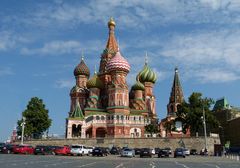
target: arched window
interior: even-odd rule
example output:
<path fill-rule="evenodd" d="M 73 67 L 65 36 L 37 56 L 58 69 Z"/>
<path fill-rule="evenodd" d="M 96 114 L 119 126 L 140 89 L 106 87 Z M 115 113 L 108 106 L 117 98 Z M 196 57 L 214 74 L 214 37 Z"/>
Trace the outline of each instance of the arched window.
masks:
<path fill-rule="evenodd" d="M 105 120 L 105 117 L 103 116 L 101 116 L 101 120 Z"/>
<path fill-rule="evenodd" d="M 98 116 L 96 116 L 96 120 L 100 120 L 100 117 Z"/>

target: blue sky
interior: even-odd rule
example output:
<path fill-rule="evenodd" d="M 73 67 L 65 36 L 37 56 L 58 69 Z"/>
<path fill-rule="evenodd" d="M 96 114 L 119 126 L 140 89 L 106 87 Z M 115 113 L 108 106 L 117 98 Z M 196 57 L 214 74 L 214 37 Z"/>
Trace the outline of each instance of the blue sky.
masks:
<path fill-rule="evenodd" d="M 42 98 L 53 121 L 50 133 L 64 134 L 65 121 L 70 107 L 69 91 L 74 84 L 73 70 L 80 61 L 82 51 L 84 52 L 85 60 L 93 75 L 94 66 L 99 66 L 100 56 L 105 46 L 108 35 L 107 22 L 112 15 L 116 22 L 115 34 L 120 44 L 121 54 L 131 63 L 131 71 L 128 76 L 129 87 L 134 83 L 136 74 L 143 68 L 145 54 L 147 50 L 149 64 L 159 76 L 155 88 L 155 93 L 157 101 L 157 112 L 160 119 L 166 116 L 166 106 L 168 102 L 174 74 L 174 67 L 178 66 L 185 99 L 194 91 L 202 92 L 204 96 L 216 99 L 226 96 L 231 105 L 240 106 L 240 28 L 240 0 L 234 0 L 133 0 L 129 1 L 97 0 L 84 1 L 62 0 L 49 1 L 11 0 L 1 0 L 0 13 L 0 112 L 1 116 L 0 129 L 0 141 L 6 140 L 10 135 L 12 130 L 31 97 L 36 96 Z"/>

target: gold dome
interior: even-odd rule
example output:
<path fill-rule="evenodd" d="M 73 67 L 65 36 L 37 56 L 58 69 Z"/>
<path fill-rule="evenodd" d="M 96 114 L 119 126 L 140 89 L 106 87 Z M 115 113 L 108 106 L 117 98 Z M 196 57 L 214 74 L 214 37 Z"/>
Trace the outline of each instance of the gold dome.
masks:
<path fill-rule="evenodd" d="M 111 17 L 108 23 L 108 27 L 112 26 L 111 25 L 115 27 L 116 24 L 113 18 L 114 17 Z"/>

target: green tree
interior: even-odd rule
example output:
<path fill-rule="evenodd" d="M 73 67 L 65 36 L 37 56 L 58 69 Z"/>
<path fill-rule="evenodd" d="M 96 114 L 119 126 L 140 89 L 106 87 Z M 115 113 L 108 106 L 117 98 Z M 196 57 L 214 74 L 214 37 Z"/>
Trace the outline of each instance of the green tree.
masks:
<path fill-rule="evenodd" d="M 213 99 L 207 97 L 203 98 L 201 93 L 195 92 L 193 92 L 188 99 L 188 102 L 183 102 L 178 108 L 177 116 L 176 120 L 181 121 L 182 121 L 183 132 L 186 133 L 187 129 L 191 128 L 190 129 L 192 135 L 196 135 L 196 133 L 201 132 L 202 132 L 203 128 L 203 122 L 202 118 L 203 114 L 203 109 L 205 112 L 207 128 L 209 130 L 213 128 L 218 128 L 218 122 L 214 116 L 210 109 L 212 104 L 214 103 Z"/>
<path fill-rule="evenodd" d="M 157 122 L 158 124 L 158 122 L 157 120 L 156 122 L 149 124 L 145 126 L 145 131 L 151 134 L 151 137 L 154 133 L 158 133 L 159 131 Z"/>
<path fill-rule="evenodd" d="M 49 110 L 45 109 L 45 106 L 42 100 L 37 97 L 33 97 L 29 102 L 26 109 L 23 111 L 22 116 L 26 118 L 25 123 L 24 136 L 27 137 L 36 138 L 40 138 L 42 135 L 51 125 L 52 120 L 50 119 L 49 118 L 48 111 Z M 22 130 L 21 123 L 23 122 L 22 119 L 20 120 L 18 120 L 18 134 L 21 135 L 21 128 Z"/>

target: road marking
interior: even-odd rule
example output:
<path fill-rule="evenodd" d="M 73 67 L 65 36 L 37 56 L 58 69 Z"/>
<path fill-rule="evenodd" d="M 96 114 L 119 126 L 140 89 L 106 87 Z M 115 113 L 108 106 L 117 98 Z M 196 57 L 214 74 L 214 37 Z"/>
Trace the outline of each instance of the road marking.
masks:
<path fill-rule="evenodd" d="M 123 167 L 123 163 L 120 164 L 114 168 L 116 168 Z"/>
<path fill-rule="evenodd" d="M 220 168 L 218 165 L 212 164 L 203 164 L 206 165 L 214 167 L 219 168 Z"/>
<path fill-rule="evenodd" d="M 190 168 L 184 164 L 180 163 L 179 164 L 176 160 L 175 163 L 177 165 L 183 166 L 185 168 Z"/>
<path fill-rule="evenodd" d="M 152 162 L 149 164 L 151 168 L 155 168 L 156 167 L 154 162 Z"/>
<path fill-rule="evenodd" d="M 83 165 L 77 167 L 84 167 L 98 163 L 96 162 L 92 162 L 94 163 L 90 163 Z"/>

